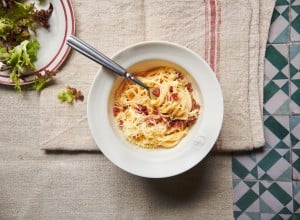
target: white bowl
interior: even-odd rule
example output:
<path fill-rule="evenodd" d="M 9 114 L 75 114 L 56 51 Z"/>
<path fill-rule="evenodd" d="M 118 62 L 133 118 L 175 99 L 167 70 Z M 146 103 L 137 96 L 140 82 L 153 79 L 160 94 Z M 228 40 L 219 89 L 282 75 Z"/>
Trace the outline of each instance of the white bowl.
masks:
<path fill-rule="evenodd" d="M 109 160 L 122 169 L 130 173 L 143 177 L 158 178 L 174 176 L 188 170 L 197 164 L 209 153 L 218 137 L 221 128 L 223 117 L 223 99 L 221 90 L 215 74 L 204 60 L 198 55 L 192 51 L 180 45 L 168 42 L 158 41 L 150 41 L 136 44 L 128 47 L 119 52 L 111 58 L 124 67 L 127 68 L 134 66 L 138 63 L 144 62 L 144 67 L 143 65 L 137 68 L 149 67 L 153 67 L 166 62 L 188 73 L 194 87 L 201 96 L 202 108 L 202 113 L 187 135 L 182 139 L 178 145 L 171 149 L 146 149 L 137 147 L 125 140 L 116 124 L 112 110 L 112 94 L 118 77 L 102 67 L 96 76 L 89 93 L 87 109 L 88 121 L 91 133 L 97 145 L 103 153 Z"/>

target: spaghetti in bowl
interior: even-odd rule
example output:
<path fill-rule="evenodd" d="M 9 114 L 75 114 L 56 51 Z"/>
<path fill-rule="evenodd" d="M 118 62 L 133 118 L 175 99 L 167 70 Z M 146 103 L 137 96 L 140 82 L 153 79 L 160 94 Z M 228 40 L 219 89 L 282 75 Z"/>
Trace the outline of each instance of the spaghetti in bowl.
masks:
<path fill-rule="evenodd" d="M 202 58 L 190 50 L 179 45 L 167 42 L 144 42 L 126 48 L 115 55 L 113 59 L 133 73 L 144 82 L 151 85 L 151 100 L 147 95 L 146 90 L 112 74 L 101 68 L 91 87 L 88 99 L 88 122 L 93 137 L 97 145 L 106 157 L 119 167 L 128 172 L 139 176 L 156 178 L 174 176 L 191 168 L 201 161 L 211 150 L 218 136 L 221 127 L 223 115 L 223 102 L 221 90 L 215 75 Z"/>
<path fill-rule="evenodd" d="M 113 95 L 113 113 L 119 128 L 129 142 L 141 147 L 154 149 L 161 148 L 171 148 L 176 146 L 181 139 L 185 137 L 191 127 L 196 121 L 200 113 L 199 97 L 193 88 L 192 83 L 188 81 L 187 76 L 180 71 L 168 65 L 155 67 L 148 70 L 133 72 L 135 76 L 148 85 L 151 89 L 150 94 L 143 88 L 129 80 L 123 79 L 114 90 Z M 138 66 L 143 66 L 143 64 L 139 64 Z"/>

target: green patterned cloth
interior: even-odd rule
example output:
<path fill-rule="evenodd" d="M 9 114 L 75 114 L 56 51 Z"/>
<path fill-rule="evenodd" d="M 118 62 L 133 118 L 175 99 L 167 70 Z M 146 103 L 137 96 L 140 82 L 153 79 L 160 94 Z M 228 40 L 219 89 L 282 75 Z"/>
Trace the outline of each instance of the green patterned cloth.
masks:
<path fill-rule="evenodd" d="M 266 142 L 266 146 L 264 150 L 252 153 L 248 155 L 235 155 L 232 160 L 234 195 L 234 213 L 235 219 L 300 219 L 300 126 L 300 46 L 299 42 L 300 38 L 300 0 L 294 0 L 288 1 L 284 0 L 278 0 L 274 9 L 265 58 L 264 93 L 264 127 Z"/>

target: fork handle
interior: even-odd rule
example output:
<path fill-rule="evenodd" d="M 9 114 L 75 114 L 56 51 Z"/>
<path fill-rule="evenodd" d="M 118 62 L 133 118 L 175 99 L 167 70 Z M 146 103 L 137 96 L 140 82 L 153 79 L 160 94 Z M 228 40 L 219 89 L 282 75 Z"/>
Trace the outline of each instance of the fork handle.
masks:
<path fill-rule="evenodd" d="M 74 49 L 83 55 L 89 58 L 99 64 L 119 75 L 128 78 L 127 74 L 128 76 L 127 70 L 100 52 L 90 45 L 78 38 L 72 35 L 68 36 L 68 37 L 66 41 L 67 45 Z"/>
<path fill-rule="evenodd" d="M 99 64 L 110 70 L 115 73 L 132 81 L 148 90 L 148 94 L 149 92 L 149 87 L 145 84 L 133 76 L 124 68 L 103 54 L 90 45 L 78 38 L 72 35 L 69 35 L 66 41 L 67 45 L 74 49 L 83 55 L 89 58 Z"/>

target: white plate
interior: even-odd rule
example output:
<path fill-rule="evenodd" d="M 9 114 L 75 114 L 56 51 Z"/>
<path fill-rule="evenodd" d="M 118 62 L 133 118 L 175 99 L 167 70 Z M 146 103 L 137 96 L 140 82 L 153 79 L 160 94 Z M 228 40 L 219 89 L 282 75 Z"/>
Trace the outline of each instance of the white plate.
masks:
<path fill-rule="evenodd" d="M 200 56 L 188 49 L 179 45 L 172 43 L 171 42 L 143 42 L 126 48 L 115 55 L 113 59 L 126 68 L 128 68 L 139 62 L 147 60 L 162 60 L 174 63 L 188 72 L 193 84 L 201 94 L 203 106 L 202 113 L 200 117 L 187 134 L 176 147 L 171 149 L 151 150 L 136 147 L 125 140 L 115 122 L 112 111 L 112 98 L 111 96 L 117 77 L 105 69 L 101 69 L 97 75 L 92 85 L 88 98 L 87 114 L 89 126 L 93 137 L 97 145 L 106 157 L 116 165 L 126 171 L 133 174 L 144 177 L 157 178 L 167 177 L 176 175 L 188 170 L 200 162 L 209 152 L 212 148 L 219 134 L 223 118 L 223 99 L 221 89 L 214 73 L 207 64 Z"/>
<path fill-rule="evenodd" d="M 72 6 L 70 0 L 55 0 L 53 1 L 45 1 L 45 3 L 41 5 L 37 5 L 38 8 L 45 8 L 45 9 L 49 7 L 49 2 L 52 2 L 54 10 L 49 20 L 50 26 L 49 30 L 40 27 L 37 31 L 37 37 L 40 43 L 40 48 L 38 52 L 38 58 L 35 63 L 37 70 L 36 72 L 42 72 L 46 70 L 52 71 L 57 70 L 66 58 L 70 50 L 70 49 L 65 43 L 66 38 L 67 36 L 75 33 L 75 20 L 73 11 Z M 13 85 L 9 78 L 9 72 L 0 72 L 0 83 L 3 84 Z M 22 77 L 21 81 L 21 85 L 32 83 L 34 80 L 34 73 L 28 73 Z"/>

